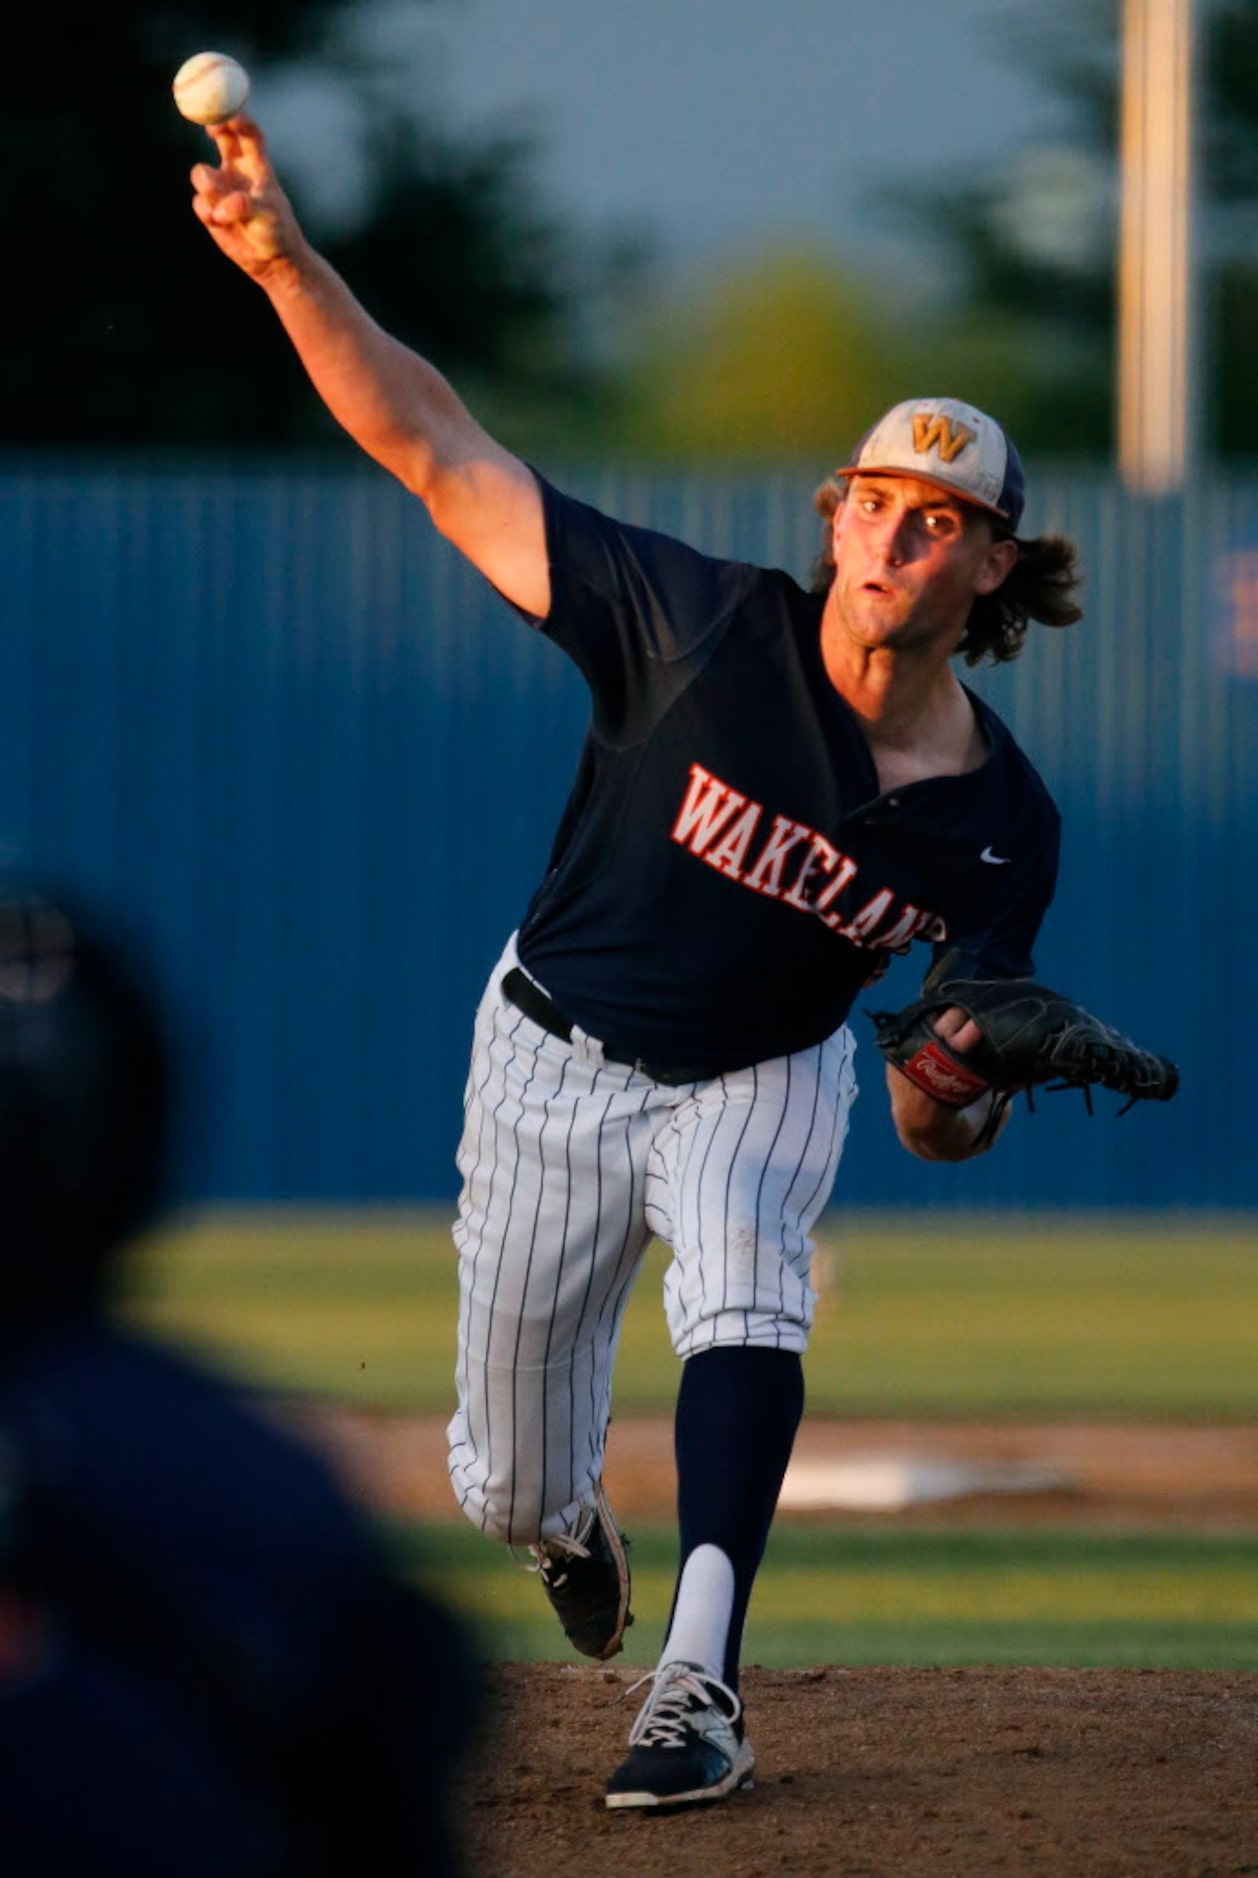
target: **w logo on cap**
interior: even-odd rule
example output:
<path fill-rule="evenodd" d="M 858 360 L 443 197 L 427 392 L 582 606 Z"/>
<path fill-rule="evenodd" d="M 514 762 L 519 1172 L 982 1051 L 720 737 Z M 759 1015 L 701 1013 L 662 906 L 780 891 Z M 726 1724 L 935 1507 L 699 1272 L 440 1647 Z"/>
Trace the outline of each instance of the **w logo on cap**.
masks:
<path fill-rule="evenodd" d="M 837 471 L 838 476 L 904 475 L 943 486 L 964 500 L 989 509 L 1016 531 L 1023 509 L 1024 483 L 1021 461 L 1001 425 L 969 404 L 956 399 L 917 397 L 899 402 L 861 439 L 849 464 Z"/>
<path fill-rule="evenodd" d="M 912 416 L 914 450 L 919 454 L 924 454 L 936 447 L 943 462 L 950 463 L 969 444 L 975 441 L 978 432 L 964 423 L 940 413 L 918 413 Z"/>

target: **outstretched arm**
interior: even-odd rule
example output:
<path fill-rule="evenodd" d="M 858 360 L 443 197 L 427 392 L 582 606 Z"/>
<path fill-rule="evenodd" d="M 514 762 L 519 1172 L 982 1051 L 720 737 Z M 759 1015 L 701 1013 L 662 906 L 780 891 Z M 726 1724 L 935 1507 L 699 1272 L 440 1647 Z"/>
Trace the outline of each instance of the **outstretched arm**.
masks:
<path fill-rule="evenodd" d="M 550 589 L 540 489 L 528 468 L 484 431 L 437 369 L 377 326 L 333 269 L 308 243 L 271 167 L 261 131 L 251 118 L 241 116 L 210 128 L 219 164 L 198 164 L 192 171 L 194 212 L 226 255 L 265 290 L 316 389 L 331 413 L 356 442 L 425 503 L 437 528 L 516 605 L 541 618 L 550 610 Z"/>

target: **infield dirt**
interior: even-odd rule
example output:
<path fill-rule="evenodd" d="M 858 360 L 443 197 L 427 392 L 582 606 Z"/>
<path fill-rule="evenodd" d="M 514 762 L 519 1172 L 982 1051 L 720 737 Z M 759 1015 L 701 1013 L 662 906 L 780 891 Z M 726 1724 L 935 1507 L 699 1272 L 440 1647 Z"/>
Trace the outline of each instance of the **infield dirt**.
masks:
<path fill-rule="evenodd" d="M 749 1668 L 742 1686 L 758 1761 L 756 1787 L 712 1808 L 659 1817 L 607 1812 L 601 1785 L 620 1757 L 639 1696 L 625 1697 L 639 1670 L 579 1665 L 509 1664 L 489 1669 L 485 1735 L 455 1799 L 470 1878 L 657 1878 L 699 1873 L 714 1878 L 935 1878 L 935 1874 L 1014 1874 L 1028 1878 L 1235 1878 L 1258 1874 L 1258 1673 L 1030 1668 Z M 909 1453 L 992 1464 L 1035 1461 L 1059 1479 L 1054 1489 L 987 1502 L 1006 1521 L 1258 1530 L 1258 1428 L 1136 1423 L 805 1423 L 796 1452 L 801 1459 Z M 443 1429 L 438 1421 L 323 1410 L 298 1414 L 360 1492 L 384 1509 L 435 1519 L 457 1516 L 445 1478 Z M 606 1474 L 617 1510 L 627 1519 L 670 1519 L 674 1494 L 670 1430 L 665 1422 L 631 1421 L 614 1427 Z M 894 1517 L 917 1525 L 957 1517 L 958 1505 L 913 1507 Z M 984 1510 L 979 1496 L 963 1503 L 971 1518 Z"/>
<path fill-rule="evenodd" d="M 795 1445 L 795 1461 L 806 1463 L 910 1455 L 920 1459 L 969 1463 L 979 1468 L 1032 1464 L 1056 1480 L 1050 1489 L 1026 1494 L 968 1495 L 962 1504 L 968 1518 L 990 1513 L 1009 1521 L 1258 1531 L 1258 1426 L 1126 1422 L 836 1421 L 806 1417 Z M 290 1411 L 359 1493 L 387 1512 L 436 1521 L 462 1519 L 448 1485 L 444 1423 L 440 1418 L 385 1415 L 323 1405 Z M 609 1441 L 605 1476 L 613 1505 L 623 1521 L 672 1521 L 675 1498 L 671 1425 L 664 1419 L 636 1418 L 615 1423 Z M 956 1516 L 958 1502 L 904 1507 L 895 1517 L 903 1523 L 926 1523 Z"/>
<path fill-rule="evenodd" d="M 1231 1878 L 1258 1871 L 1258 1674 L 1082 1670 L 970 1669 L 751 1670 L 744 1679 L 750 1732 L 758 1755 L 757 1785 L 714 1807 L 665 1816 L 611 1813 L 601 1803 L 601 1782 L 620 1756 L 632 1707 L 621 1700 L 634 1672 L 539 1665 L 505 1665 L 492 1671 L 487 1735 L 459 1800 L 469 1873 L 482 1878 L 588 1878 L 614 1869 L 625 1878 L 675 1878 L 680 1871 L 722 1878 L 773 1878 L 790 1873 L 839 1878 L 933 1878 L 933 1874 L 1034 1874 L 1041 1878 Z"/>

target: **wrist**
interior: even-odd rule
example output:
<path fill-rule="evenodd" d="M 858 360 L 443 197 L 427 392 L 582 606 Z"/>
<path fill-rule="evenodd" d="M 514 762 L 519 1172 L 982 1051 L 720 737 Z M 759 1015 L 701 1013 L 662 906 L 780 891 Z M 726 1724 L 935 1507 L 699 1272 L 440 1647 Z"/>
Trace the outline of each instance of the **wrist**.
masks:
<path fill-rule="evenodd" d="M 262 261 L 253 272 L 253 277 L 273 301 L 310 297 L 314 287 L 314 251 L 303 242 L 300 247 L 296 246 Z"/>
<path fill-rule="evenodd" d="M 956 1163 L 965 1161 L 984 1151 L 990 1143 L 982 1141 L 982 1132 L 988 1116 L 977 1117 L 972 1110 L 951 1110 L 937 1107 L 936 1113 L 901 1131 L 902 1144 L 919 1159 L 943 1163 Z"/>
<path fill-rule="evenodd" d="M 889 1066 L 888 1077 L 894 1123 L 902 1145 L 919 1159 L 942 1162 L 962 1162 L 987 1151 L 996 1142 L 1008 1121 L 1009 1105 L 999 1091 L 990 1089 L 964 1107 L 949 1106 L 926 1094 Z"/>

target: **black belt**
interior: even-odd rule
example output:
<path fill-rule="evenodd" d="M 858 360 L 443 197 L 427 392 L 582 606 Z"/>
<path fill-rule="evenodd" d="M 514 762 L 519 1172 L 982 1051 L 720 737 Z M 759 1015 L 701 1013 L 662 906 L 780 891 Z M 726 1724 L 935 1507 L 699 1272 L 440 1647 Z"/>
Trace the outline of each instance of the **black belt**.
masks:
<path fill-rule="evenodd" d="M 513 967 L 503 976 L 502 991 L 512 1004 L 548 1033 L 570 1043 L 575 1025 L 536 983 L 521 968 Z M 626 1054 L 619 1053 L 603 1044 L 603 1056 L 608 1061 L 628 1066 L 657 1082 L 671 1086 L 679 1086 L 710 1078 L 711 1070 L 662 1068 Z"/>

